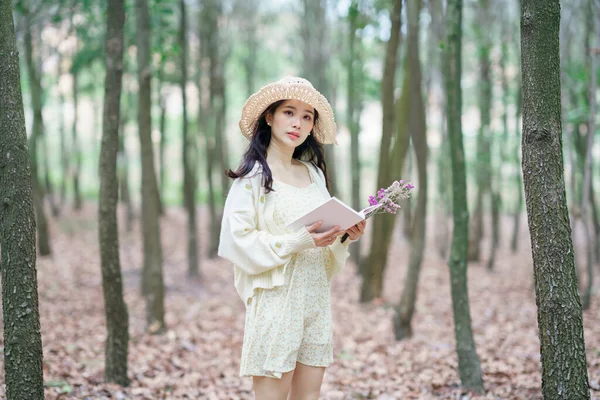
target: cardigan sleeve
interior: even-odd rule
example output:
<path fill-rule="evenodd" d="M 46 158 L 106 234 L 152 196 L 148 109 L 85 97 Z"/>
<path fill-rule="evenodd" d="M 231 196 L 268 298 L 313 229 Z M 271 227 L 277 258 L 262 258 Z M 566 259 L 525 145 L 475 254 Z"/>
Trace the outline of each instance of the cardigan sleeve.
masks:
<path fill-rule="evenodd" d="M 294 233 L 281 235 L 274 235 L 266 231 L 258 230 L 256 199 L 253 191 L 251 178 L 238 178 L 233 182 L 225 203 L 219 242 L 218 255 L 228 260 L 248 274 L 253 275 L 262 273 L 285 264 L 290 260 L 293 254 L 316 246 L 308 230 L 304 227 Z"/>

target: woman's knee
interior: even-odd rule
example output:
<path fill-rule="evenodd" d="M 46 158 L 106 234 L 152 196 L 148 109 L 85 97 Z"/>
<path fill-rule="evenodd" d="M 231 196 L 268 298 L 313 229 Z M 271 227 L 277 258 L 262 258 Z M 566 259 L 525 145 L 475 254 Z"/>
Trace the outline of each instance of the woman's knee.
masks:
<path fill-rule="evenodd" d="M 293 371 L 282 374 L 281 379 L 266 377 L 253 377 L 253 384 L 256 400 L 286 400 L 290 391 L 293 374 Z"/>

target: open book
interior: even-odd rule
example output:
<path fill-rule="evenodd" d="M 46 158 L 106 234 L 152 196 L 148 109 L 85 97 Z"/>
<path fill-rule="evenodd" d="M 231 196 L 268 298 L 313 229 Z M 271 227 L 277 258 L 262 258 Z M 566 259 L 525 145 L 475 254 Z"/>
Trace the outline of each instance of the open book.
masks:
<path fill-rule="evenodd" d="M 356 211 L 335 197 L 332 197 L 319 206 L 305 214 L 287 226 L 291 231 L 296 231 L 304 226 L 309 226 L 318 221 L 324 221 L 316 232 L 321 233 L 329 230 L 335 226 L 340 226 L 340 230 L 346 230 L 365 219 L 363 213 Z"/>

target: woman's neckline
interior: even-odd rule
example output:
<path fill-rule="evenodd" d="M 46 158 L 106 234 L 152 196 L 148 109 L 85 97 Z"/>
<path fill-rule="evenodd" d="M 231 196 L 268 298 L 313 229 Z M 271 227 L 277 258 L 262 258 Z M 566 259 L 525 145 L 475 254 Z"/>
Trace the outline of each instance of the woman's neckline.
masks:
<path fill-rule="evenodd" d="M 278 183 L 298 189 L 307 189 L 311 187 L 315 182 L 312 175 L 309 167 L 303 162 L 297 159 L 304 168 L 305 168 L 307 173 L 310 180 L 310 184 L 306 185 L 308 186 L 301 187 L 281 181 L 277 179 L 274 177 L 272 177 L 273 181 Z"/>
<path fill-rule="evenodd" d="M 314 185 L 315 183 L 313 180 L 309 185 L 302 187 L 301 187 L 283 182 L 273 178 L 273 180 L 275 183 L 290 187 L 301 190 L 303 189 L 307 189 Z"/>

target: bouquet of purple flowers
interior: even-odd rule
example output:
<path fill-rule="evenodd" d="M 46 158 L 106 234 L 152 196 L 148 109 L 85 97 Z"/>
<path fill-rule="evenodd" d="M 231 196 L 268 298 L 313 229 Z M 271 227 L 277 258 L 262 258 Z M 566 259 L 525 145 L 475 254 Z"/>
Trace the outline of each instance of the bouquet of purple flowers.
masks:
<path fill-rule="evenodd" d="M 360 211 L 365 216 L 365 220 L 376 214 L 383 213 L 396 214 L 397 210 L 401 208 L 398 203 L 402 200 L 408 198 L 410 195 L 410 191 L 415 187 L 410 183 L 408 183 L 403 180 L 395 181 L 386 189 L 379 189 L 376 196 L 368 196 L 369 206 Z M 344 242 L 349 236 L 347 233 L 342 236 L 341 242 Z"/>

